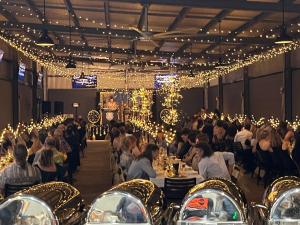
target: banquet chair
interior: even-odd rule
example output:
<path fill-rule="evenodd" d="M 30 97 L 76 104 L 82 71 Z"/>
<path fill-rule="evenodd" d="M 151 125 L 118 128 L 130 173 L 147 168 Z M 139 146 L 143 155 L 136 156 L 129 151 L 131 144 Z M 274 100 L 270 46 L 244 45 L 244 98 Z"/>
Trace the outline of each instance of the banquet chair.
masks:
<path fill-rule="evenodd" d="M 191 188 L 196 185 L 196 178 L 187 178 L 183 179 L 169 178 L 165 178 L 164 183 L 164 191 L 166 199 L 168 203 L 174 202 L 175 203 L 180 203 Z"/>
<path fill-rule="evenodd" d="M 39 183 L 34 183 L 32 184 L 25 184 L 21 185 L 11 184 L 5 184 L 5 197 L 7 197 L 11 195 L 16 193 L 17 192 L 31 187 Z"/>
<path fill-rule="evenodd" d="M 244 155 L 243 147 L 241 143 L 242 142 L 233 142 L 231 151 L 232 152 L 234 153 L 237 164 L 241 165 L 243 161 Z"/>

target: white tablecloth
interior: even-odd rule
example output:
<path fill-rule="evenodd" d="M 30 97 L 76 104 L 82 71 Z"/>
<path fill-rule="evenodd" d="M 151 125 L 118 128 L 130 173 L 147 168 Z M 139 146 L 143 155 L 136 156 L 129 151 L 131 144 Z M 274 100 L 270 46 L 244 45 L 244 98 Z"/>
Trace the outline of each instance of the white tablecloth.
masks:
<path fill-rule="evenodd" d="M 172 179 L 183 179 L 192 178 L 196 178 L 196 182 L 197 184 L 204 180 L 202 176 L 200 175 L 195 171 L 188 170 L 190 171 L 184 171 L 185 176 L 181 177 L 175 177 Z M 164 181 L 167 176 L 166 176 L 164 171 L 157 171 L 157 175 L 156 178 L 150 178 L 150 182 L 151 181 L 159 187 L 162 188 L 164 187 Z"/>

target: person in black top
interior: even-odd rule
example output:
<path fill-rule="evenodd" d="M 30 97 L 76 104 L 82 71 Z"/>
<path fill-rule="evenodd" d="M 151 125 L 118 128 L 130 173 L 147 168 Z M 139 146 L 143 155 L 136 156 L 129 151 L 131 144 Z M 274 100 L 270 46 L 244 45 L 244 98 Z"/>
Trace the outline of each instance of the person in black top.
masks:
<path fill-rule="evenodd" d="M 190 142 L 188 137 L 191 132 L 188 128 L 187 128 L 183 129 L 183 130 L 181 134 L 181 137 L 184 143 L 183 144 L 181 148 L 179 149 L 178 150 L 177 157 L 181 159 L 183 159 L 184 155 L 188 152 L 191 146 Z"/>
<path fill-rule="evenodd" d="M 295 144 L 292 152 L 292 156 L 293 160 L 296 164 L 298 172 L 299 174 L 300 172 L 300 130 L 299 130 L 295 132 Z"/>

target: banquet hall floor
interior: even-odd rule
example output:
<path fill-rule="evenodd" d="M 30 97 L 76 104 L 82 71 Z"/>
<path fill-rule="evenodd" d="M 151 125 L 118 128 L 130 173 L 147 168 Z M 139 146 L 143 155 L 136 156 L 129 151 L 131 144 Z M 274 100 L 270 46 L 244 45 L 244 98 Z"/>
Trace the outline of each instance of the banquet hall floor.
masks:
<path fill-rule="evenodd" d="M 109 153 L 111 150 L 110 143 L 107 141 L 89 141 L 87 149 L 85 149 L 85 157 L 81 159 L 81 165 L 79 171 L 75 175 L 75 181 L 74 186 L 78 188 L 81 193 L 87 204 L 89 204 L 99 195 L 107 190 L 111 187 L 112 175 L 110 168 L 109 159 Z M 264 189 L 262 184 L 258 185 L 256 183 L 256 179 L 242 173 L 239 178 L 238 183 L 244 192 L 248 201 L 253 202 L 261 202 Z"/>
<path fill-rule="evenodd" d="M 81 193 L 87 204 L 89 204 L 100 194 L 107 190 L 111 187 L 112 176 L 109 163 L 109 153 L 111 150 L 110 143 L 107 141 L 88 141 L 88 146 L 85 150 L 85 156 L 81 160 L 81 165 L 78 172 L 74 174 L 75 180 L 74 185 Z"/>

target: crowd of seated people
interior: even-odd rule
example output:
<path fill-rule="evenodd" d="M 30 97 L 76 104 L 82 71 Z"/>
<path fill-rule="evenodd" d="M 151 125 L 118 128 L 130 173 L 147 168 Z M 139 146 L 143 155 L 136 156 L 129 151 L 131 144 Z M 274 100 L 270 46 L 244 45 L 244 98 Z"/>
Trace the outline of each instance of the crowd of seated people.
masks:
<path fill-rule="evenodd" d="M 156 144 L 150 144 L 145 142 L 142 138 L 140 132 L 134 132 L 130 124 L 118 123 L 116 122 L 111 124 L 110 138 L 113 150 L 112 156 L 115 163 L 115 166 L 112 168 L 114 173 L 113 184 L 116 184 L 126 180 L 137 179 L 149 179 L 153 177 L 156 177 L 156 173 L 152 166 L 153 160 L 157 157 L 159 148 Z"/>
<path fill-rule="evenodd" d="M 80 154 L 86 146 L 85 132 L 86 132 L 85 122 L 81 119 L 77 121 L 73 119 L 67 119 L 61 124 L 54 125 L 48 129 L 43 128 L 39 130 L 33 129 L 28 135 L 28 132 L 24 132 L 19 137 L 15 138 L 9 133 L 4 136 L 0 150 L 1 150 L 1 155 L 5 155 L 8 152 L 13 153 L 14 161 L 0 172 L 0 189 L 4 195 L 6 185 L 33 185 L 39 183 L 44 183 L 54 181 L 63 181 L 71 183 L 73 182 L 73 173 L 77 170 L 80 165 Z"/>
<path fill-rule="evenodd" d="M 235 160 L 244 167 L 246 173 L 254 173 L 257 168 L 259 175 L 263 177 L 266 185 L 278 177 L 290 175 L 299 176 L 300 160 L 300 130 L 294 131 L 286 122 L 282 122 L 276 127 L 266 120 L 263 124 L 259 126 L 251 122 L 250 118 L 246 118 L 241 124 L 238 120 L 231 121 L 217 113 L 212 117 L 205 117 L 199 113 L 189 120 L 186 120 L 182 126 L 183 128 L 178 130 L 174 143 L 170 146 L 169 150 L 195 169 L 205 178 L 212 177 L 223 177 L 228 178 Z"/>
<path fill-rule="evenodd" d="M 163 134 L 159 129 L 157 136 L 150 141 L 155 144 L 146 143 L 141 137 L 139 132 L 134 133 L 132 128 L 122 123 L 116 123 L 112 125 L 110 135 L 114 157 L 117 163 L 119 171 L 122 171 L 124 181 L 137 178 L 149 179 L 156 176 L 155 171 L 152 166 L 152 161 L 157 155 L 159 147 L 166 147 L 169 155 L 174 155 L 196 171 L 205 179 L 216 177 L 228 179 L 232 179 L 234 169 L 240 170 L 242 166 L 246 175 L 248 173 L 253 175 L 257 174 L 258 180 L 263 179 L 265 186 L 278 177 L 290 175 L 299 176 L 300 160 L 300 130 L 294 131 L 286 122 L 282 122 L 276 127 L 267 120 L 259 126 L 246 116 L 243 122 L 237 119 L 233 120 L 226 117 L 217 112 L 212 116 L 205 116 L 202 112 L 197 114 L 191 119 L 185 119 L 183 124 L 177 127 L 175 140 L 168 146 L 165 140 Z M 238 169 L 235 165 L 239 165 Z"/>

